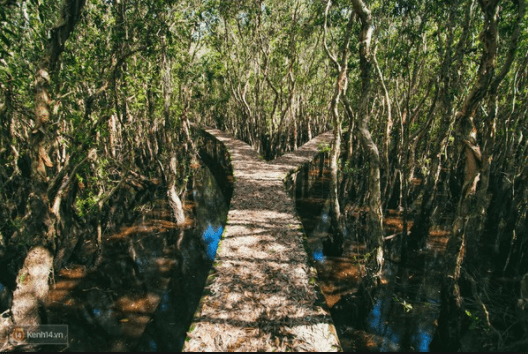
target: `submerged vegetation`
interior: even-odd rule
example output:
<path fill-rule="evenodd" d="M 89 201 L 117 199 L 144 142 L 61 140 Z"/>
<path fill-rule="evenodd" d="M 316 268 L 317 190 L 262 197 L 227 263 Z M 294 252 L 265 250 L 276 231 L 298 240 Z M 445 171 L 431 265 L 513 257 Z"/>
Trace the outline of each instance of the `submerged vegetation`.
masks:
<path fill-rule="evenodd" d="M 322 250 L 336 257 L 347 255 L 346 246 L 351 233 L 365 244 L 361 254 L 353 255 L 363 262 L 361 293 L 368 297 L 381 287 L 386 260 L 397 259 L 403 266 L 424 253 L 438 232 L 445 232 L 448 239 L 440 269 L 440 310 L 432 344 L 438 350 L 520 351 L 528 344 L 528 203 L 528 21 L 526 0 L 456 0 L 445 2 L 430 0 L 267 1 L 79 0 L 0 0 L 0 313 L 0 349 L 8 324 L 42 324 L 42 304 L 48 295 L 50 279 L 73 260 L 83 244 L 92 243 L 96 255 L 83 261 L 89 269 L 103 264 L 104 237 L 131 219 L 135 209 L 162 188 L 177 224 L 186 223 L 181 201 L 200 153 L 199 138 L 191 124 L 220 128 L 253 146 L 264 159 L 271 160 L 331 129 L 336 139 L 332 145 L 319 147 L 329 162 L 328 211 L 329 235 Z M 404 298 L 393 295 L 402 310 L 410 313 L 416 308 Z M 390 212 L 397 212 L 399 227 L 393 231 L 389 226 Z M 213 245 L 222 229 L 210 229 Z"/>

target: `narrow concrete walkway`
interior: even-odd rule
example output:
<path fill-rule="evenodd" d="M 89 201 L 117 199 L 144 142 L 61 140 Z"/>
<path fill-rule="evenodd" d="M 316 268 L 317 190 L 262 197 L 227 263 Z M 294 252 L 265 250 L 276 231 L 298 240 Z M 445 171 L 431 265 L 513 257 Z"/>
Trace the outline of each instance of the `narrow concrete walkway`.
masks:
<path fill-rule="evenodd" d="M 207 129 L 206 131 L 225 144 L 231 156 L 234 174 L 234 190 L 227 222 L 214 264 L 183 349 L 183 351 L 339 351 L 340 346 L 330 314 L 326 311 L 315 285 L 316 271 L 310 267 L 302 239 L 302 225 L 296 216 L 294 203 L 287 194 L 283 182 L 287 174 L 312 158 L 317 152 L 319 143 L 329 143 L 334 135 L 330 133 L 319 135 L 301 148 L 269 163 L 259 159 L 258 153 L 250 146 L 219 130 Z"/>

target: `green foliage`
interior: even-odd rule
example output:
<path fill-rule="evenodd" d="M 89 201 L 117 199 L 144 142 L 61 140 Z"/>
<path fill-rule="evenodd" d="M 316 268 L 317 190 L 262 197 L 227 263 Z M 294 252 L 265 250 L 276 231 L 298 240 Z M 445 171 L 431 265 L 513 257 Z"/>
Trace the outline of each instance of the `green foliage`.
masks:
<path fill-rule="evenodd" d="M 28 274 L 27 272 L 23 272 L 18 279 L 17 283 L 19 284 L 23 284 Z"/>
<path fill-rule="evenodd" d="M 465 310 L 465 314 L 470 318 L 471 322 L 469 329 L 471 330 L 475 330 L 476 329 L 482 325 L 481 320 L 479 317 L 474 314 L 472 314 L 469 310 Z"/>
<path fill-rule="evenodd" d="M 91 191 L 89 191 L 87 196 L 84 198 L 78 197 L 75 202 L 76 208 L 78 215 L 82 218 L 94 212 L 96 209 L 99 198 Z"/>
<path fill-rule="evenodd" d="M 413 310 L 413 308 L 412 304 L 407 302 L 406 300 L 402 299 L 397 296 L 394 296 L 394 301 L 402 306 L 405 312 L 408 313 Z"/>
<path fill-rule="evenodd" d="M 318 152 L 321 153 L 326 153 L 331 151 L 331 146 L 327 143 L 319 143 L 318 146 Z"/>
<path fill-rule="evenodd" d="M 348 160 L 347 160 L 342 170 L 343 173 L 349 175 L 351 175 L 365 172 L 365 166 L 358 166 L 352 165 L 350 161 Z"/>

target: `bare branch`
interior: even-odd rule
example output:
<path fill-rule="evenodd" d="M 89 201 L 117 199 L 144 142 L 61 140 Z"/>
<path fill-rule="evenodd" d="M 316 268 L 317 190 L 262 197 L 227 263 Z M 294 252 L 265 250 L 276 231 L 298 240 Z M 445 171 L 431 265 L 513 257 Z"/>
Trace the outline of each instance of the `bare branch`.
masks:
<path fill-rule="evenodd" d="M 327 22 L 328 12 L 331 6 L 331 0 L 328 0 L 327 5 L 325 11 L 324 29 L 323 38 L 323 42 L 325 50 L 328 56 L 338 71 L 341 71 L 341 67 L 335 56 L 331 54 L 331 53 L 327 45 L 326 36 L 327 38 Z"/>

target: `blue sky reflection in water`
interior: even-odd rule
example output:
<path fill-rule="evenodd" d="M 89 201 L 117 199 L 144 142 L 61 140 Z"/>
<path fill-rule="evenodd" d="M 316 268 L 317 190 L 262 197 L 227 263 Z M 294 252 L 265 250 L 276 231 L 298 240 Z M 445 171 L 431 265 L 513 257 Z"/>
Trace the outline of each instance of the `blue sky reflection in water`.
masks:
<path fill-rule="evenodd" d="M 324 263 L 326 257 L 323 255 L 323 251 L 320 249 L 313 252 L 313 257 L 317 262 L 321 262 Z"/>
<path fill-rule="evenodd" d="M 367 321 L 372 332 L 383 337 L 383 343 L 379 349 L 380 352 L 394 351 L 398 351 L 400 346 L 401 335 L 395 331 L 389 323 L 386 323 L 387 315 L 389 308 L 386 303 L 391 301 L 388 299 L 378 299 L 375 305 L 369 315 Z"/>
<path fill-rule="evenodd" d="M 210 224 L 209 224 L 202 237 L 206 245 L 206 250 L 207 258 L 211 261 L 213 261 L 215 257 L 219 242 L 223 232 L 223 226 L 219 226 L 215 228 Z"/>
<path fill-rule="evenodd" d="M 435 321 L 439 315 L 441 274 L 437 271 L 442 268 L 441 263 L 442 257 L 436 257 L 436 252 L 433 257 L 427 258 L 425 263 L 417 262 L 419 268 L 401 269 L 398 263 L 394 263 L 387 257 L 383 273 L 384 284 L 379 287 L 373 307 L 370 302 L 345 295 L 345 301 L 341 301 L 332 311 L 344 319 L 337 331 L 342 331 L 348 350 L 389 351 L 412 351 L 427 352 L 436 329 Z M 296 179 L 295 193 L 297 210 L 301 216 L 308 238 L 308 244 L 311 250 L 312 259 L 319 264 L 328 263 L 324 268 L 340 272 L 338 278 L 328 280 L 327 295 L 331 296 L 332 302 L 343 288 L 345 292 L 353 290 L 356 285 L 349 285 L 350 289 L 343 285 L 341 274 L 345 274 L 344 270 L 354 266 L 346 263 L 341 269 L 341 260 L 323 255 L 321 243 L 331 235 L 331 224 L 330 201 L 327 195 L 329 179 L 317 179 L 313 171 L 319 168 L 313 165 L 306 169 L 302 169 Z M 361 246 L 361 242 L 356 239 L 353 225 L 348 225 L 341 230 L 348 245 Z M 360 252 L 361 248 L 350 247 L 344 257 L 357 256 L 356 252 Z M 366 311 L 372 311 L 358 319 L 357 306 L 364 306 Z M 390 252 L 398 252 L 398 244 L 393 243 L 386 247 L 393 247 Z M 357 331 L 347 331 L 354 327 Z"/>
<path fill-rule="evenodd" d="M 149 344 L 149 348 L 151 352 L 156 352 L 157 350 L 157 344 L 154 340 L 150 340 Z"/>
<path fill-rule="evenodd" d="M 203 168 L 196 172 L 196 179 L 195 190 L 199 191 L 194 196 L 197 204 L 196 213 L 196 230 L 201 236 L 203 242 L 205 254 L 208 261 L 214 261 L 218 246 L 223 232 L 228 210 L 228 204 L 214 176 L 208 168 Z"/>
<path fill-rule="evenodd" d="M 415 350 L 419 352 L 428 352 L 434 333 L 434 328 L 431 324 L 436 317 L 436 313 L 432 313 L 429 319 L 418 320 L 416 324 L 413 328 L 408 328 L 409 323 L 405 323 L 401 325 L 396 322 L 389 321 L 390 316 L 391 306 L 395 306 L 390 298 L 383 298 L 377 300 L 367 319 L 370 332 L 384 338 L 378 349 L 379 352 L 400 351 L 402 337 L 408 335 L 412 331 L 411 339 L 412 345 Z"/>
<path fill-rule="evenodd" d="M 432 331 L 427 331 L 421 326 L 419 326 L 416 332 L 412 337 L 412 341 L 415 346 L 416 350 L 419 352 L 428 352 L 429 350 L 429 344 L 431 343 L 433 336 L 434 332 Z"/>
<path fill-rule="evenodd" d="M 169 308 L 169 303 L 170 299 L 169 294 L 167 291 L 162 297 L 160 306 L 160 310 L 163 312 L 166 312 Z"/>

